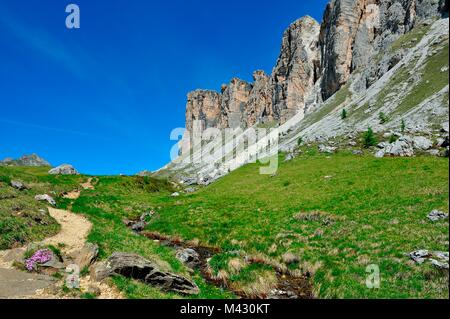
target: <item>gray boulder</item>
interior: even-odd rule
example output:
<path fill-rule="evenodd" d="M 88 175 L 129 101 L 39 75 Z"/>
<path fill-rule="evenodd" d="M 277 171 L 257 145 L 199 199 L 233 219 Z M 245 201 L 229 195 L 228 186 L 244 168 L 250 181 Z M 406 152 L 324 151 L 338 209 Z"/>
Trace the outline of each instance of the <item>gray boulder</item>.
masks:
<path fill-rule="evenodd" d="M 436 149 L 430 149 L 432 150 L 428 150 L 427 153 L 433 156 L 438 156 L 440 155 L 440 151 Z"/>
<path fill-rule="evenodd" d="M 176 257 L 178 259 L 186 265 L 191 268 L 193 268 L 197 267 L 200 263 L 200 259 L 199 255 L 195 250 L 188 248 L 184 249 L 177 250 Z"/>
<path fill-rule="evenodd" d="M 407 136 L 403 136 L 393 143 L 388 143 L 378 146 L 383 146 L 385 147 L 375 153 L 375 157 L 381 158 L 382 157 L 387 156 L 410 157 L 414 156 L 413 141 L 414 140 Z"/>
<path fill-rule="evenodd" d="M 37 195 L 35 196 L 35 200 L 40 201 L 47 201 L 50 205 L 54 206 L 56 205 L 56 201 L 49 195 L 47 194 L 43 194 L 41 195 Z"/>
<path fill-rule="evenodd" d="M 11 187 L 12 187 L 20 191 L 28 189 L 28 187 L 23 183 L 19 181 L 14 180 L 10 182 Z"/>
<path fill-rule="evenodd" d="M 96 280 L 100 281 L 112 275 L 119 275 L 141 281 L 149 285 L 158 287 L 166 291 L 171 291 L 182 294 L 189 295 L 199 294 L 199 290 L 198 286 L 190 280 L 184 277 L 171 273 L 160 270 L 156 263 L 150 261 L 136 254 L 129 253 L 115 252 L 107 260 L 107 261 L 97 266 L 94 272 L 94 276 Z"/>
<path fill-rule="evenodd" d="M 188 186 L 197 184 L 198 182 L 197 178 L 191 177 L 181 177 L 180 179 L 180 183 L 184 185 L 187 185 Z"/>
<path fill-rule="evenodd" d="M 386 142 L 382 142 L 378 144 L 377 143 L 377 148 L 382 149 L 386 148 L 386 147 L 390 144 Z"/>
<path fill-rule="evenodd" d="M 57 270 L 60 270 L 65 268 L 64 264 L 62 263 L 58 257 L 53 252 L 50 260 L 43 264 L 40 264 L 40 266 L 46 268 L 44 271 L 45 273 L 50 274 L 54 273 L 56 269 Z"/>
<path fill-rule="evenodd" d="M 148 224 L 144 221 L 139 221 L 135 223 L 134 222 L 131 226 L 131 229 L 136 232 L 140 232 L 144 230 L 146 225 Z"/>
<path fill-rule="evenodd" d="M 431 252 L 427 250 L 418 250 L 413 252 L 409 253 L 409 257 L 415 262 L 419 264 L 423 264 L 427 260 L 431 262 L 431 264 L 441 269 L 449 269 L 449 253 L 447 252 L 441 252 L 437 251 Z"/>
<path fill-rule="evenodd" d="M 284 161 L 285 162 L 291 161 L 294 157 L 293 153 L 289 153 L 287 154 L 286 155 Z"/>
<path fill-rule="evenodd" d="M 414 149 L 415 148 L 421 150 L 428 150 L 433 146 L 433 142 L 430 140 L 422 136 L 417 136 L 413 138 Z"/>
<path fill-rule="evenodd" d="M 49 171 L 48 173 L 52 175 L 77 175 L 80 173 L 71 165 L 67 164 L 63 164 L 50 170 Z"/>
<path fill-rule="evenodd" d="M 418 251 L 411 252 L 409 255 L 412 260 L 417 263 L 420 264 L 424 263 L 426 259 L 430 258 L 432 256 L 428 250 L 416 250 Z"/>
<path fill-rule="evenodd" d="M 427 218 L 434 222 L 444 219 L 447 219 L 449 215 L 441 211 L 437 210 L 432 210 L 427 216 Z"/>
<path fill-rule="evenodd" d="M 197 189 L 193 187 L 189 187 L 184 190 L 186 193 L 194 193 L 196 190 Z"/>
<path fill-rule="evenodd" d="M 377 158 L 383 158 L 385 155 L 385 151 L 386 150 L 382 149 L 378 151 L 377 151 L 374 156 Z"/>
<path fill-rule="evenodd" d="M 335 153 L 337 149 L 336 147 L 328 146 L 322 144 L 320 145 L 319 146 L 319 152 L 323 153 L 327 153 L 330 154 Z"/>
<path fill-rule="evenodd" d="M 73 257 L 74 261 L 75 264 L 79 266 L 80 270 L 91 265 L 94 262 L 97 257 L 99 252 L 99 248 L 98 245 L 91 243 L 86 243 L 82 249 L 75 253 Z"/>
<path fill-rule="evenodd" d="M 432 264 L 438 268 L 443 269 L 449 269 L 449 253 L 447 252 L 434 252 L 434 258 L 431 258 L 430 260 Z"/>

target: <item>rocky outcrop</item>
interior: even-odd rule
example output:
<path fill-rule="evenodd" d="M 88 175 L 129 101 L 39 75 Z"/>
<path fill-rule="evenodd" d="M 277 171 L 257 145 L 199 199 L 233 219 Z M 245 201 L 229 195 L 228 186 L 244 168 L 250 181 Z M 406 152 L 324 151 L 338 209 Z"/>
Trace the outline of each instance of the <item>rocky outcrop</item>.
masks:
<path fill-rule="evenodd" d="M 78 265 L 81 270 L 85 268 L 85 267 L 89 267 L 95 260 L 97 257 L 99 252 L 99 248 L 98 245 L 91 243 L 86 243 L 82 249 L 74 253 L 73 259 L 75 264 Z"/>
<path fill-rule="evenodd" d="M 50 195 L 46 194 L 41 194 L 43 195 L 37 195 L 35 196 L 35 200 L 40 201 L 45 201 L 49 204 L 53 206 L 57 205 L 56 204 L 56 201 Z"/>
<path fill-rule="evenodd" d="M 198 266 L 200 263 L 200 257 L 198 253 L 194 250 L 190 248 L 186 248 L 184 249 L 179 249 L 176 253 L 176 258 L 186 265 L 190 268 L 194 268 Z"/>
<path fill-rule="evenodd" d="M 77 175 L 80 173 L 71 165 L 67 164 L 63 164 L 50 170 L 49 171 L 48 173 L 51 175 Z"/>
<path fill-rule="evenodd" d="M 319 79 L 320 51 L 318 45 L 320 26 L 313 18 L 306 16 L 292 23 L 283 35 L 281 52 L 276 65 L 273 71 L 272 78 L 273 107 L 281 123 L 285 122 L 299 111 L 304 111 L 305 101 L 311 92 L 315 83 Z"/>
<path fill-rule="evenodd" d="M 427 216 L 428 219 L 434 222 L 445 219 L 446 219 L 450 216 L 446 213 L 438 210 L 432 210 Z"/>
<path fill-rule="evenodd" d="M 409 253 L 409 256 L 414 262 L 418 264 L 422 264 L 427 261 L 430 261 L 432 265 L 440 269 L 449 269 L 449 253 L 447 252 L 433 251 L 423 249 L 415 251 Z"/>
<path fill-rule="evenodd" d="M 149 285 L 155 286 L 167 291 L 172 291 L 178 293 L 189 295 L 199 293 L 199 289 L 195 283 L 184 277 L 160 270 L 156 264 L 136 254 L 124 253 L 115 252 L 111 255 L 106 262 L 97 266 L 94 272 L 96 280 L 101 281 L 107 277 L 115 274 L 134 279 L 139 280 Z"/>
<path fill-rule="evenodd" d="M 32 167 L 47 166 L 51 166 L 51 164 L 47 161 L 36 154 L 32 154 L 30 155 L 24 155 L 21 157 L 17 159 L 9 158 L 5 158 L 4 160 L 0 161 L 0 165 L 13 166 L 27 166 Z"/>
<path fill-rule="evenodd" d="M 11 187 L 12 187 L 20 191 L 29 189 L 29 187 L 22 182 L 21 181 L 13 180 L 10 183 Z"/>

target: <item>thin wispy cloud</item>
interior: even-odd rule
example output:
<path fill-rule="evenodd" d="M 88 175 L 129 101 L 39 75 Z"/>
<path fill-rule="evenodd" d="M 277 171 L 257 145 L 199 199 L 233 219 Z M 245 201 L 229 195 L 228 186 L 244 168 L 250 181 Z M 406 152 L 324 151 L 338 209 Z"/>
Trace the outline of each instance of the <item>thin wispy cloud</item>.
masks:
<path fill-rule="evenodd" d="M 4 26 L 14 36 L 24 44 L 44 57 L 57 63 L 73 74 L 81 79 L 87 78 L 87 71 L 92 61 L 85 53 L 77 49 L 75 53 L 73 48 L 67 48 L 59 42 L 46 31 L 41 29 L 32 28 L 12 15 L 10 12 L 3 7 L 1 7 L 0 24 Z"/>
<path fill-rule="evenodd" d="M 109 140 L 102 136 L 95 135 L 79 131 L 47 126 L 29 123 L 12 120 L 4 119 L 0 119 L 0 123 L 1 123 L 14 126 L 19 126 L 28 128 L 48 131 L 61 133 L 75 135 L 79 136 L 92 137 L 103 140 Z"/>

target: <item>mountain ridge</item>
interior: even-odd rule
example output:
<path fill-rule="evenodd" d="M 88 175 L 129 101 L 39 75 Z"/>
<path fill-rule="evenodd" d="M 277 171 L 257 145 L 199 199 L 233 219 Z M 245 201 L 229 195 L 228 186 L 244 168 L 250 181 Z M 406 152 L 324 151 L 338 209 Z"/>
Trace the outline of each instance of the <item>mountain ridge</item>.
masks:
<path fill-rule="evenodd" d="M 156 172 L 154 176 L 174 176 L 177 181 L 212 181 L 249 162 L 242 160 L 233 163 L 226 158 L 238 148 L 231 141 L 225 142 L 225 154 L 217 153 L 205 163 L 198 162 L 204 155 L 190 145 L 190 135 L 193 121 L 200 123 L 201 129 L 214 128 L 224 129 L 231 127 L 238 135 L 236 140 L 244 138 L 249 131 L 261 127 L 278 127 L 279 152 L 293 152 L 301 139 L 305 143 L 337 143 L 331 140 L 340 136 L 340 146 L 356 145 L 360 135 L 370 126 L 378 134 L 387 136 L 409 134 L 408 141 L 419 135 L 428 138 L 435 147 L 440 147 L 448 132 L 440 133 L 440 128 L 433 132 L 433 127 L 441 127 L 448 119 L 448 57 L 448 23 L 446 2 L 407 0 L 403 1 L 381 0 L 376 2 L 345 0 L 329 2 L 317 41 L 304 41 L 301 29 L 305 21 L 311 23 L 312 29 L 317 30 L 310 18 L 302 18 L 291 24 L 284 34 L 282 48 L 290 48 L 282 51 L 272 74 L 259 73 L 261 83 L 236 85 L 242 81 L 234 78 L 231 86 L 223 86 L 222 93 L 199 90 L 190 93 L 186 113 L 187 130 L 179 145 L 182 151 L 181 156 Z M 317 46 L 307 52 L 303 43 L 327 44 L 320 52 L 321 58 L 319 75 L 316 63 L 310 63 Z M 370 5 L 370 10 L 361 15 L 356 26 L 350 23 L 355 20 L 346 17 L 348 5 L 360 11 Z M 227 117 L 230 109 L 244 112 L 233 112 L 232 125 L 225 125 L 217 119 Z M 373 11 L 378 12 L 379 25 L 386 28 L 374 28 Z M 255 149 L 267 147 L 267 140 L 251 145 Z M 355 42 L 345 50 L 341 50 L 337 43 Z M 418 3 L 428 3 L 427 9 L 413 10 Z M 295 43 L 292 28 L 300 27 L 296 32 L 300 39 Z M 350 117 L 344 121 L 340 116 L 344 109 Z M 200 94 L 213 97 L 205 101 L 196 97 Z M 367 58 L 362 59 L 364 47 L 368 48 Z M 279 71 L 279 75 L 275 86 L 273 75 Z M 429 150 L 434 155 L 443 154 L 438 150 Z M 333 73 L 328 72 L 329 65 L 335 65 Z M 323 55 L 335 57 L 328 61 Z M 350 24 L 356 31 L 349 33 Z M 390 16 L 397 11 L 396 20 Z M 306 86 L 304 79 L 312 80 Z M 347 39 L 335 41 L 334 37 Z M 343 60 L 338 57 L 351 56 Z M 385 117 L 381 124 L 380 116 Z M 402 124 L 406 129 L 400 131 Z M 228 102 L 232 108 L 226 108 Z"/>
<path fill-rule="evenodd" d="M 203 130 L 210 127 L 222 129 L 240 127 L 244 129 L 258 123 L 276 121 L 283 124 L 298 112 L 302 112 L 328 99 L 344 85 L 348 82 L 350 75 L 356 70 L 367 66 L 374 55 L 385 49 L 400 36 L 408 32 L 416 25 L 423 21 L 445 16 L 448 9 L 448 1 L 418 0 L 381 0 L 377 1 L 361 0 L 332 0 L 326 7 L 321 25 L 309 16 L 305 16 L 290 24 L 283 35 L 280 53 L 271 75 L 257 73 L 252 84 L 234 77 L 229 84 L 223 84 L 221 92 L 210 90 L 196 90 L 189 93 L 186 108 L 186 129 L 192 132 L 192 121 L 201 121 Z"/>

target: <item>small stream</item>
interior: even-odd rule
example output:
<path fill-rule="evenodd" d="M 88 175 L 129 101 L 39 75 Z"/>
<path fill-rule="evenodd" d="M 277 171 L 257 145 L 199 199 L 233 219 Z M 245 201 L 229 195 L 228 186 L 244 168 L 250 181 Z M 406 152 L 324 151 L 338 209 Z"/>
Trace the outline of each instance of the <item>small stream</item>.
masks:
<path fill-rule="evenodd" d="M 179 240 L 174 240 L 167 236 L 156 233 L 141 231 L 143 232 L 136 232 L 149 239 L 159 241 L 160 245 L 170 247 L 176 250 L 189 248 L 197 252 L 199 256 L 200 262 L 195 268 L 199 271 L 204 280 L 209 283 L 221 288 L 227 290 L 244 299 L 249 297 L 242 292 L 231 288 L 223 281 L 212 278 L 208 270 L 208 260 L 222 251 L 220 249 L 216 248 L 200 246 L 194 246 Z M 305 276 L 299 277 L 295 277 L 287 272 L 282 272 L 274 268 L 278 280 L 278 284 L 276 288 L 272 290 L 270 296 L 257 296 L 258 299 L 312 299 L 313 298 L 312 286 L 309 279 Z"/>

